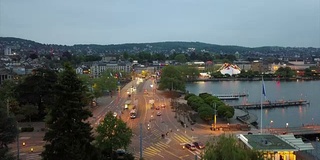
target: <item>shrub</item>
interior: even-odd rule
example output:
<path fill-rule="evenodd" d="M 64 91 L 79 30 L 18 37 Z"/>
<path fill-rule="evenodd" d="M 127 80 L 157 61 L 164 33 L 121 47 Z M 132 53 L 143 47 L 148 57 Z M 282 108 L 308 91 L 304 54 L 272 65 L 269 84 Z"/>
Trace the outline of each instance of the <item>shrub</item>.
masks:
<path fill-rule="evenodd" d="M 34 131 L 34 127 L 22 127 L 21 130 L 21 132 L 33 132 Z"/>

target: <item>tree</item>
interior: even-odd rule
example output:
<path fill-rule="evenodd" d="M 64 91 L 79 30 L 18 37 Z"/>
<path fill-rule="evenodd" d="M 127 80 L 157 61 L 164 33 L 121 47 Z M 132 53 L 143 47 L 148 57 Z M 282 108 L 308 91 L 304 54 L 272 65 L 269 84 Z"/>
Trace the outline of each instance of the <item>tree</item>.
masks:
<path fill-rule="evenodd" d="M 214 109 L 209 106 L 202 106 L 198 108 L 198 112 L 201 119 L 203 119 L 205 121 L 209 121 L 213 119 L 214 111 Z"/>
<path fill-rule="evenodd" d="M 159 89 L 164 90 L 164 89 L 185 91 L 185 81 L 183 77 L 182 76 L 181 72 L 174 66 L 169 65 L 169 66 L 164 67 L 162 70 L 160 82 Z"/>
<path fill-rule="evenodd" d="M 0 107 L 0 155 L 1 159 L 6 160 L 14 160 L 15 158 L 11 153 L 10 155 L 10 150 L 7 145 L 15 141 L 15 139 L 17 136 L 18 132 L 16 120 L 11 115 L 7 116 L 7 114 L 4 108 L 5 107 Z"/>
<path fill-rule="evenodd" d="M 22 106 L 21 109 L 22 110 L 21 114 L 25 116 L 29 119 L 29 122 L 31 122 L 31 118 L 32 116 L 37 114 L 38 112 L 37 107 L 33 105 L 29 104 Z"/>
<path fill-rule="evenodd" d="M 101 150 L 102 154 L 105 158 L 112 155 L 113 152 L 117 149 L 123 148 L 126 149 L 129 145 L 131 142 L 132 134 L 132 130 L 128 127 L 127 126 L 125 122 L 118 118 L 113 116 L 112 112 L 108 112 L 104 118 L 103 122 L 98 126 L 96 130 L 98 135 L 96 137 L 96 143 L 97 147 Z"/>
<path fill-rule="evenodd" d="M 178 62 L 183 63 L 187 62 L 187 60 L 185 54 L 179 54 L 175 56 L 174 59 L 174 60 Z"/>
<path fill-rule="evenodd" d="M 41 154 L 44 160 L 58 159 L 57 158 L 62 159 L 76 159 L 83 160 L 98 159 L 92 155 L 96 155 L 96 150 L 91 143 L 93 140 L 90 124 L 86 122 L 87 118 L 91 116 L 91 112 L 83 108 L 86 106 L 85 97 L 87 88 L 83 85 L 82 81 L 78 79 L 74 69 L 69 64 L 65 64 L 64 69 L 59 76 L 57 83 L 54 87 L 54 95 L 53 104 L 48 106 L 48 114 L 46 118 L 46 123 L 48 130 L 45 134 L 44 139 L 48 143 L 44 146 L 45 150 Z"/>
<path fill-rule="evenodd" d="M 206 148 L 204 152 L 204 154 L 202 158 L 204 160 L 263 160 L 263 158 L 262 153 L 259 152 L 251 149 L 242 147 L 244 145 L 240 145 L 237 139 L 232 135 L 226 136 L 227 135 L 222 135 L 220 136 L 215 138 L 211 141 L 210 141 L 206 144 Z"/>
<path fill-rule="evenodd" d="M 45 110 L 46 106 L 52 104 L 53 92 L 52 94 L 53 87 L 57 80 L 57 76 L 56 72 L 51 70 L 45 69 L 37 69 L 39 70 L 35 70 L 33 74 L 26 77 L 18 84 L 16 88 L 17 100 L 18 100 L 20 105 L 29 104 L 36 105 L 38 109 L 38 113 L 41 119 L 45 116 Z"/>

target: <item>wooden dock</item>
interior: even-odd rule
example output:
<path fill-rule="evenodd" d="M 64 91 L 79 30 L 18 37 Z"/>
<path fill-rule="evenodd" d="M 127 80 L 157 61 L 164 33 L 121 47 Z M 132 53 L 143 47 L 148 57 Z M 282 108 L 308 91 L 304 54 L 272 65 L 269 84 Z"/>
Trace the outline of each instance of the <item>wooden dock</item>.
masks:
<path fill-rule="evenodd" d="M 274 101 L 276 102 L 267 101 L 262 103 L 262 107 L 265 108 L 271 108 L 288 107 L 295 106 L 308 105 L 309 103 L 308 101 L 304 100 L 291 101 L 287 101 L 281 100 L 283 101 Z M 232 105 L 229 106 L 239 109 L 244 109 L 242 108 L 249 109 L 261 109 L 261 103 L 246 103 L 248 104 Z"/>

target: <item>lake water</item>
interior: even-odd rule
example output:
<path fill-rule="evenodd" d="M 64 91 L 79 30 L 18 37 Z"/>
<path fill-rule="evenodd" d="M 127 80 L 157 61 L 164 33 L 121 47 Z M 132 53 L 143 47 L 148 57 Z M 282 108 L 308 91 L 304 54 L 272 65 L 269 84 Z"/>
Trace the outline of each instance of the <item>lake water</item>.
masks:
<path fill-rule="evenodd" d="M 275 81 L 265 81 L 266 95 L 267 100 L 273 101 L 286 100 L 296 100 L 303 99 L 309 101 L 311 105 L 289 107 L 285 108 L 263 109 L 263 120 L 263 128 L 270 127 L 271 120 L 272 122 L 273 120 L 272 127 L 286 127 L 287 122 L 289 127 L 295 127 L 300 126 L 303 124 L 320 124 L 320 81 L 295 81 L 287 82 L 283 81 L 279 82 Z M 244 92 L 249 94 L 249 96 L 238 99 L 240 100 L 229 101 L 225 101 L 226 103 L 231 104 L 244 104 L 245 102 L 252 103 L 260 103 L 261 97 L 266 98 L 262 96 L 262 85 L 261 81 L 228 81 L 202 82 L 198 82 L 190 83 L 185 84 L 188 91 L 197 95 L 200 93 L 221 94 L 244 93 Z M 255 114 L 259 120 L 256 122 L 260 123 L 260 117 L 261 110 L 249 110 L 249 112 Z"/>

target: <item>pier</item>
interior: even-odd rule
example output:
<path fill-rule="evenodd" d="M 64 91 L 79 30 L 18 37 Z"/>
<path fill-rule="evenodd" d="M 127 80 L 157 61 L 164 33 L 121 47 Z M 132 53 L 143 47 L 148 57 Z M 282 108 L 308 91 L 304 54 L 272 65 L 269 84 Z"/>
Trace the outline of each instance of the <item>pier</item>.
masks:
<path fill-rule="evenodd" d="M 233 94 L 216 94 L 212 95 L 215 96 L 220 99 L 223 100 L 237 100 L 241 97 L 245 97 L 249 96 L 248 94 L 244 93 L 237 93 Z"/>
<path fill-rule="evenodd" d="M 308 101 L 304 100 L 291 101 L 287 101 L 281 100 L 283 101 L 274 101 L 276 102 L 267 101 L 262 103 L 262 108 L 271 108 L 288 107 L 295 106 L 308 105 L 309 103 Z M 234 105 L 229 105 L 232 107 L 238 109 L 244 109 L 242 108 L 249 109 L 261 109 L 261 103 L 248 103 L 244 104 Z"/>
<path fill-rule="evenodd" d="M 291 133 L 296 136 L 316 135 L 320 135 L 320 125 L 312 124 L 314 125 L 304 125 L 300 127 L 293 127 L 279 128 L 275 128 L 269 127 L 269 132 L 273 134 L 286 134 Z"/>

